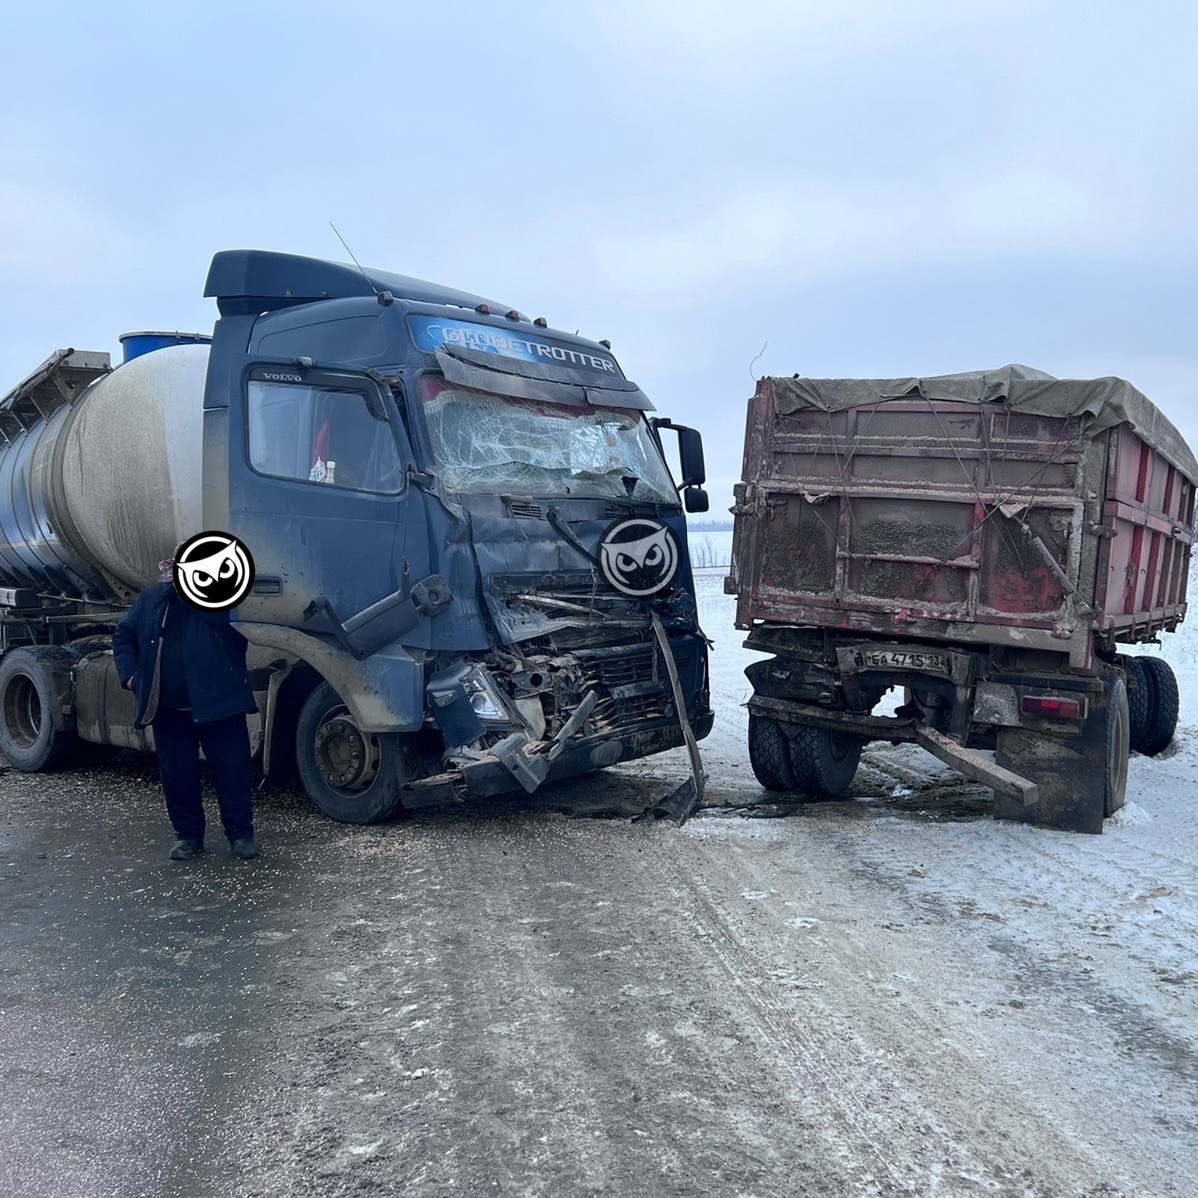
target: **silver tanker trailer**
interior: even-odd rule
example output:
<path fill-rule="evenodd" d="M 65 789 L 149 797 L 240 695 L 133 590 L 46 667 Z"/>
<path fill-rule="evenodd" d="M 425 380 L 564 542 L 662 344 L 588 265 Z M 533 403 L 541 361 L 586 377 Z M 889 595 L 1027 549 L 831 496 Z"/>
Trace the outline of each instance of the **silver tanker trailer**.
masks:
<path fill-rule="evenodd" d="M 18 768 L 31 771 L 67 764 L 74 758 L 100 757 L 104 746 L 152 750 L 150 735 L 134 726 L 134 700 L 116 679 L 108 634 L 136 593 L 156 579 L 156 563 L 189 533 L 202 528 L 202 418 L 208 347 L 199 336 L 162 335 L 170 344 L 137 355 L 113 371 L 107 354 L 64 350 L 52 356 L 0 402 L 0 660 L 0 750 Z"/>

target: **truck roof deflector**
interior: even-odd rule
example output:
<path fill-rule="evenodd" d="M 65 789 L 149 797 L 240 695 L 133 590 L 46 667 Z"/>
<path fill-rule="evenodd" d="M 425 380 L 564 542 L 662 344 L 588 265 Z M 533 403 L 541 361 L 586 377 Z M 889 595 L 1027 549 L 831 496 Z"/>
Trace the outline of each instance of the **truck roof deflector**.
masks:
<path fill-rule="evenodd" d="M 259 250 L 232 250 L 218 252 L 212 259 L 203 294 L 218 299 L 221 313 L 243 312 L 256 313 L 323 299 L 378 295 L 386 291 L 396 298 L 473 310 L 484 303 L 498 311 L 507 311 L 511 306 L 421 279 L 299 255 Z"/>

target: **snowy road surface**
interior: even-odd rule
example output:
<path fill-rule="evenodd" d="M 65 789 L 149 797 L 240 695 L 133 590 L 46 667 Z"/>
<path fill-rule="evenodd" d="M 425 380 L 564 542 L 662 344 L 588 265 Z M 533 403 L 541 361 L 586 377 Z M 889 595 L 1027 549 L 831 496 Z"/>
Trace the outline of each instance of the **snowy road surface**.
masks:
<path fill-rule="evenodd" d="M 232 861 L 218 842 L 198 861 L 172 866 L 151 762 L 143 759 L 66 777 L 0 776 L 0 1193 L 7 1195 L 739 1195 L 1194 1195 L 1198 1182 L 1198 658 L 1184 633 L 1164 648 L 1182 673 L 1183 723 L 1169 756 L 1132 760 L 1129 805 L 1095 838 L 992 823 L 988 794 L 911 747 L 871 747 L 847 801 L 765 807 L 744 753 L 744 653 L 716 571 L 701 578 L 704 620 L 715 641 L 716 730 L 703 746 L 714 804 L 683 828 L 626 818 L 685 776 L 681 753 L 628 766 L 535 796 L 361 830 L 328 823 L 295 794 L 267 794 L 258 809 L 265 856 L 253 864 Z"/>

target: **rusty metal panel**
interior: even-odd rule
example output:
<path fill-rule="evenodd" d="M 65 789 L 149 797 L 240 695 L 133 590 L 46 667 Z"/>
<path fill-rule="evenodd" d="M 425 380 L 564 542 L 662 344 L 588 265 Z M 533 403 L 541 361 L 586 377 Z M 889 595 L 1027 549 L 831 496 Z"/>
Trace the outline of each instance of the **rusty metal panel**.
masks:
<path fill-rule="evenodd" d="M 1085 419 L 1007 410 L 1000 402 L 968 403 L 906 396 L 828 412 L 811 406 L 776 414 L 771 379 L 762 379 L 749 406 L 744 483 L 738 488 L 730 589 L 738 595 L 737 626 L 766 621 L 912 635 L 1000 644 L 1018 633 L 1022 642 L 1066 651 L 1077 665 L 1088 661 L 1091 630 L 1104 630 L 1115 640 L 1141 639 L 1183 617 L 1194 504 L 1194 482 L 1125 424 L 1088 435 Z"/>
<path fill-rule="evenodd" d="M 1110 429 L 1109 463 L 1102 518 L 1106 533 L 1095 600 L 1096 626 L 1111 631 L 1118 640 L 1138 640 L 1177 623 L 1185 615 L 1185 589 L 1191 553 L 1193 510 L 1193 482 L 1127 425 Z"/>
<path fill-rule="evenodd" d="M 838 506 L 825 504 L 815 505 L 802 495 L 787 494 L 778 496 L 769 502 L 761 528 L 763 540 L 761 575 L 762 586 L 777 590 L 814 593 L 831 593 L 835 581 L 837 557 L 836 543 Z"/>

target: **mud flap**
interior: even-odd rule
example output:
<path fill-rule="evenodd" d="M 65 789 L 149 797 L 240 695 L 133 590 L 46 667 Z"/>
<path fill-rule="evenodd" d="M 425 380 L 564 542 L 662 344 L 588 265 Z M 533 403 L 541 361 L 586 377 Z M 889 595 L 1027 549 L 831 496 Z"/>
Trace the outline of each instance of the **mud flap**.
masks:
<path fill-rule="evenodd" d="M 1107 693 L 1103 691 L 1089 694 L 1090 713 L 1081 731 L 1065 737 L 1021 728 L 998 728 L 995 762 L 1038 785 L 1039 801 L 1028 807 L 1009 797 L 995 795 L 994 818 L 1027 823 L 1060 830 L 1099 834 L 1103 831 L 1107 770 Z"/>

